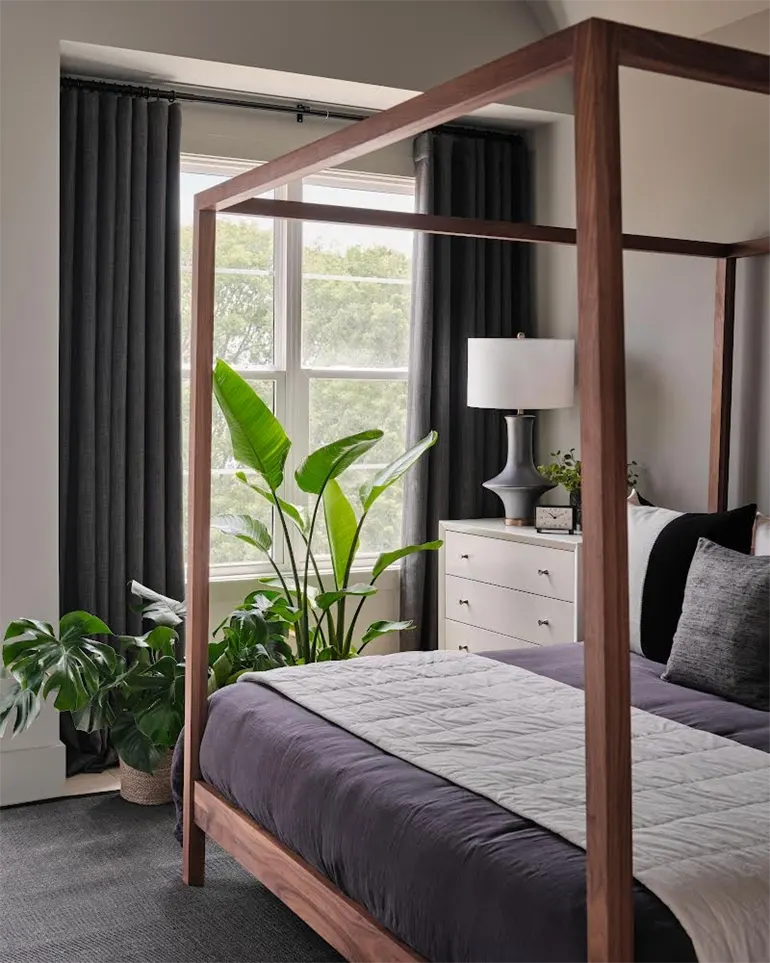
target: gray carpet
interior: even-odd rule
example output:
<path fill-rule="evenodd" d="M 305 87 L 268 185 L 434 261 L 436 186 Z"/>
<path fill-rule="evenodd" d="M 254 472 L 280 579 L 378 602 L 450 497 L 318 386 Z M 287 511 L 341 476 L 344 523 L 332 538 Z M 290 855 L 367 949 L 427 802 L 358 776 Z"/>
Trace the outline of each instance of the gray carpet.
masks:
<path fill-rule="evenodd" d="M 142 807 L 126 803 L 116 793 L 62 800 L 7 809 L 0 812 L 0 960 L 4 963 L 89 963 L 136 961 L 143 963 L 201 963 L 338 961 L 341 957 L 222 851 L 208 842 L 205 888 L 185 888 L 180 880 L 181 850 L 174 838 L 172 806 Z"/>

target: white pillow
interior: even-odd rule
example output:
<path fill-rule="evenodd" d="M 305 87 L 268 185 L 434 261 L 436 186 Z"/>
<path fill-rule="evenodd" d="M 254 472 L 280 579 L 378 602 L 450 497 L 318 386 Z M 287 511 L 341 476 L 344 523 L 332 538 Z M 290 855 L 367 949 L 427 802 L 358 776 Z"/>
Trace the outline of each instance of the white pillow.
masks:
<path fill-rule="evenodd" d="M 754 528 L 754 533 L 752 550 L 752 554 L 759 556 L 770 556 L 770 517 L 757 512 Z"/>

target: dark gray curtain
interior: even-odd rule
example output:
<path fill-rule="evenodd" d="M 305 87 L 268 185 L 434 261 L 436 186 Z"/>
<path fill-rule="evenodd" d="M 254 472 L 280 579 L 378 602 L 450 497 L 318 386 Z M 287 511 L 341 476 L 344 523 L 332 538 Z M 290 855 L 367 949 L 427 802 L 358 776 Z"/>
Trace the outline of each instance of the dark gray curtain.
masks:
<path fill-rule="evenodd" d="M 60 432 L 60 611 L 83 609 L 102 617 L 115 633 L 139 632 L 139 617 L 127 614 L 127 582 L 134 578 L 178 599 L 184 596 L 182 505 L 179 201 L 181 111 L 177 104 L 62 86 L 61 95 Z M 68 773 L 97 770 L 115 761 L 105 734 L 77 733 L 68 715 L 62 715 L 62 735 L 68 749 Z"/>
<path fill-rule="evenodd" d="M 413 272 L 412 325 L 407 432 L 409 445 L 436 428 L 440 441 L 407 477 L 404 511 L 404 534 L 406 545 L 436 538 L 439 519 L 501 516 L 503 506 L 495 496 L 481 487 L 483 481 L 497 474 L 504 464 L 505 443 L 502 413 L 466 407 L 467 341 L 469 337 L 513 337 L 520 331 L 532 334 L 531 263 L 529 245 L 417 234 Z M 480 131 L 432 131 L 419 136 L 414 145 L 417 209 L 421 213 L 499 220 L 530 221 L 530 182 L 528 148 L 521 136 Z M 408 557 L 402 571 L 401 616 L 417 622 L 416 641 L 422 649 L 437 645 L 437 557 L 433 552 Z"/>

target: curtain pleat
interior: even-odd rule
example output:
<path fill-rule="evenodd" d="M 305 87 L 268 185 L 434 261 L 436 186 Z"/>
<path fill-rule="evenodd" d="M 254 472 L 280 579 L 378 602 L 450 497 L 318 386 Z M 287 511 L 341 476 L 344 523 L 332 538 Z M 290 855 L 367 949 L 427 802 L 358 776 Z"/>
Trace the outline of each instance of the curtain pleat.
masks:
<path fill-rule="evenodd" d="M 417 234 L 415 241 L 407 428 L 410 446 L 434 428 L 439 432 L 439 443 L 406 478 L 404 513 L 404 538 L 406 545 L 437 538 L 438 520 L 500 516 L 500 502 L 481 483 L 498 473 L 504 462 L 505 442 L 502 413 L 466 407 L 468 337 L 513 337 L 520 331 L 532 334 L 532 294 L 529 244 Z M 520 136 L 488 132 L 430 131 L 415 140 L 416 208 L 421 213 L 511 221 L 530 221 L 530 181 L 528 148 Z M 434 553 L 420 553 L 403 560 L 401 592 L 401 618 L 414 619 L 418 628 L 411 641 L 428 650 L 437 646 L 438 616 L 437 558 Z"/>
<path fill-rule="evenodd" d="M 179 105 L 113 94 L 64 88 L 61 97 L 60 416 L 60 611 L 84 609 L 98 615 L 117 633 L 140 631 L 140 617 L 128 612 L 127 582 L 134 578 L 178 599 L 184 595 L 182 510 L 180 294 L 179 265 L 179 181 L 181 114 Z M 68 773 L 98 769 L 115 762 L 105 734 L 78 733 L 65 713 L 61 732 L 68 749 Z"/>

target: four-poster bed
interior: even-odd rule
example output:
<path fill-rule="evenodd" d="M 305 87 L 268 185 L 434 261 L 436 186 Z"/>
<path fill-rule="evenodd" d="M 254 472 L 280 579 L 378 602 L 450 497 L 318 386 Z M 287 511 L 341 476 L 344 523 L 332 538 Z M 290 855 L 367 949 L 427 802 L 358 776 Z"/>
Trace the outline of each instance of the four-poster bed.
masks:
<path fill-rule="evenodd" d="M 588 958 L 596 962 L 633 959 L 631 776 L 626 495 L 626 425 L 622 258 L 624 249 L 715 259 L 717 270 L 708 509 L 726 508 L 727 494 L 736 262 L 739 258 L 768 253 L 768 239 L 726 244 L 622 234 L 618 75 L 621 65 L 764 94 L 770 93 L 769 57 L 599 20 L 589 20 L 467 73 L 428 92 L 197 195 L 194 229 L 192 373 L 190 461 L 187 676 L 184 763 L 184 881 L 195 886 L 203 883 L 205 835 L 212 837 L 350 960 L 418 960 L 418 956 L 318 872 L 200 778 L 199 751 L 206 720 L 206 648 L 208 640 L 212 337 L 214 318 L 216 212 L 351 223 L 520 242 L 577 244 L 579 305 L 578 356 L 583 470 L 586 778 Z M 570 70 L 574 72 L 577 204 L 577 229 L 335 207 L 255 198 L 256 194 L 411 136 Z"/>

